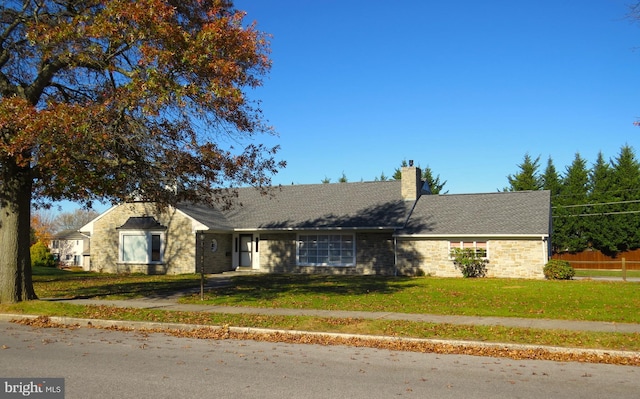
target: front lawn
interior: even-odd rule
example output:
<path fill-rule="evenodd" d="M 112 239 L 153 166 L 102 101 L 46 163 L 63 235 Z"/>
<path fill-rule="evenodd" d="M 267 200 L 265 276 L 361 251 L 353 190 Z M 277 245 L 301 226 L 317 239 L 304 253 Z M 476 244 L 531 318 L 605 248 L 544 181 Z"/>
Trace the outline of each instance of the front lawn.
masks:
<path fill-rule="evenodd" d="M 103 274 L 91 272 L 63 270 L 45 267 L 35 267 L 33 271 L 34 288 L 39 298 L 90 298 L 113 299 L 123 299 L 163 294 L 200 286 L 200 275 L 193 274 L 172 276 L 162 275 L 154 275 L 132 274 L 125 275 Z"/>
<path fill-rule="evenodd" d="M 232 286 L 208 292 L 203 303 L 219 305 L 283 308 L 346 310 L 432 314 L 538 318 L 640 323 L 640 283 L 584 280 L 565 281 L 498 279 L 474 279 L 421 277 L 417 278 L 362 276 L 274 275 L 234 276 Z M 182 303 L 202 303 L 198 294 L 181 299 Z"/>

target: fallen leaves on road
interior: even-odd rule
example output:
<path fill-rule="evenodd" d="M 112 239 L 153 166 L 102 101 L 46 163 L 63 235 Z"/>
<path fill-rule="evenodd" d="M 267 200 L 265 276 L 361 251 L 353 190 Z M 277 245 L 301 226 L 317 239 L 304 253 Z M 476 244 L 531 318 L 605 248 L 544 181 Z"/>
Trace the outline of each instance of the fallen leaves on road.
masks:
<path fill-rule="evenodd" d="M 426 340 L 394 338 L 385 339 L 343 335 L 334 335 L 315 333 L 299 333 L 277 331 L 269 332 L 242 332 L 234 331 L 228 324 L 221 327 L 213 327 L 196 326 L 192 329 L 176 328 L 134 328 L 114 324 L 107 327 L 99 326 L 89 322 L 85 327 L 121 331 L 138 331 L 146 333 L 161 333 L 178 337 L 221 340 L 230 339 L 299 344 L 330 345 L 341 345 L 357 347 L 365 347 L 397 351 L 406 351 L 428 353 L 464 355 L 509 358 L 519 360 L 549 360 L 563 362 L 577 362 L 640 366 L 640 355 L 634 356 L 624 356 L 608 353 L 604 351 L 585 351 L 577 350 L 555 351 L 543 348 L 523 349 L 508 346 L 465 343 L 445 343 Z M 31 326 L 37 328 L 80 328 L 79 324 L 68 325 L 52 322 L 48 316 L 41 316 L 36 318 L 16 320 L 13 321 L 19 324 Z"/>

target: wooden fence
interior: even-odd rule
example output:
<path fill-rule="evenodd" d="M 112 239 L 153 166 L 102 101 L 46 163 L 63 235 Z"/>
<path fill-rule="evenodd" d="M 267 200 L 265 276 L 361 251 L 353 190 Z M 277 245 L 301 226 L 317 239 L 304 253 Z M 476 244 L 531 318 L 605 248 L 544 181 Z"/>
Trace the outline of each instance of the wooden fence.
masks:
<path fill-rule="evenodd" d="M 567 253 L 553 254 L 551 259 L 559 259 L 569 261 L 572 266 L 576 269 L 593 269 L 616 270 L 620 270 L 624 268 L 627 270 L 640 270 L 640 250 L 636 250 L 618 253 L 615 257 L 608 256 L 598 251 L 585 251 L 578 253 Z"/>
<path fill-rule="evenodd" d="M 569 253 L 553 254 L 551 259 L 559 259 L 568 261 L 574 269 L 620 270 L 622 273 L 622 279 L 626 281 L 626 274 L 627 270 L 640 270 L 640 250 L 622 252 L 613 257 L 602 254 L 600 251 L 585 251 L 578 253 Z"/>

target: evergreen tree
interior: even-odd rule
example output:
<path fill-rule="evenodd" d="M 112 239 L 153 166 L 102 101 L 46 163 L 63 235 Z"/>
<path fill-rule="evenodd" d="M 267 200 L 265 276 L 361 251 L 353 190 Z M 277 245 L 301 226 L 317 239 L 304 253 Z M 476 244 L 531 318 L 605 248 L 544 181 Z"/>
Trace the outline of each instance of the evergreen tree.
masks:
<path fill-rule="evenodd" d="M 528 153 L 526 153 L 523 162 L 517 166 L 520 168 L 520 172 L 514 175 L 510 175 L 507 177 L 510 187 L 505 188 L 503 191 L 515 191 L 538 190 L 542 189 L 542 180 L 538 175 L 539 163 L 540 157 L 538 156 L 534 161 Z"/>
<path fill-rule="evenodd" d="M 438 175 L 434 177 L 431 169 L 428 165 L 422 174 L 422 178 L 428 185 L 432 195 L 447 194 L 449 190 L 443 191 L 443 188 L 447 182 L 446 180 L 443 182 L 440 181 L 440 176 Z"/>
<path fill-rule="evenodd" d="M 558 212 L 555 205 L 557 205 L 558 198 L 561 192 L 562 185 L 561 178 L 556 169 L 550 156 L 547 163 L 544 173 L 541 178 L 542 182 L 542 189 L 551 191 L 551 203 L 553 211 L 553 216 L 557 215 Z M 554 233 L 551 242 L 553 252 L 557 252 L 561 250 L 560 242 L 563 242 L 562 238 Z"/>
<path fill-rule="evenodd" d="M 588 226 L 590 243 L 594 248 L 608 254 L 616 253 L 618 240 L 615 223 L 612 215 L 607 214 L 610 207 L 610 203 L 615 200 L 612 196 L 612 168 L 605 159 L 603 154 L 599 151 L 597 159 L 589 174 L 588 201 L 592 205 L 588 208 L 590 215 L 586 217 L 586 223 Z"/>
<path fill-rule="evenodd" d="M 612 221 L 616 228 L 616 233 L 618 236 L 618 241 L 617 250 L 622 251 L 640 248 L 640 214 L 636 213 L 640 210 L 639 202 L 633 202 L 640 199 L 640 164 L 636 158 L 633 148 L 625 144 L 621 149 L 618 157 L 612 162 L 611 191 L 613 200 L 619 203 L 612 206 Z"/>
<path fill-rule="evenodd" d="M 566 173 L 562 181 L 561 196 L 559 196 L 556 202 L 554 225 L 554 237 L 552 238 L 555 247 L 563 251 L 578 252 L 588 248 L 588 230 L 585 223 L 584 210 L 584 206 L 587 202 L 588 196 L 588 190 L 589 174 L 586 165 L 586 161 L 576 152 L 574 160 L 570 166 L 566 168 Z"/>
<path fill-rule="evenodd" d="M 547 190 L 551 192 L 552 199 L 560 194 L 561 188 L 562 186 L 560 177 L 550 156 L 547 163 L 544 173 L 541 178 L 542 185 L 542 189 Z"/>
<path fill-rule="evenodd" d="M 393 176 L 392 176 L 394 180 L 401 180 L 402 175 L 401 171 L 403 166 L 404 167 L 407 167 L 408 165 L 407 161 L 406 160 L 402 160 L 400 167 L 395 169 Z"/>

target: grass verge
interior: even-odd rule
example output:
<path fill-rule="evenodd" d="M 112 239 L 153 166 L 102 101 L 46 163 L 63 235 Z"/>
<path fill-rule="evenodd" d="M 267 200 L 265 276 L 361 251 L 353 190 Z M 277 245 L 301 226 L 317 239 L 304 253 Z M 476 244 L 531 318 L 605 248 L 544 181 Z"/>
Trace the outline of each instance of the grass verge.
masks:
<path fill-rule="evenodd" d="M 101 319 L 195 324 L 206 325 L 249 327 L 290 330 L 295 330 L 403 337 L 437 339 L 449 339 L 521 344 L 629 351 L 640 351 L 640 334 L 605 333 L 558 330 L 552 331 L 528 328 L 514 328 L 498 326 L 475 326 L 388 320 L 374 320 L 355 318 L 336 318 L 301 316 L 279 316 L 244 314 L 230 314 L 199 312 L 169 311 L 148 309 L 122 308 L 107 306 L 85 306 L 45 301 L 32 301 L 11 305 L 0 305 L 0 312 L 54 316 L 62 316 L 92 319 Z"/>

